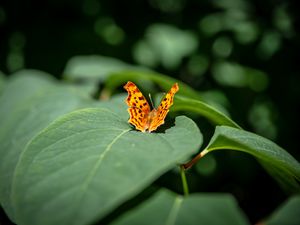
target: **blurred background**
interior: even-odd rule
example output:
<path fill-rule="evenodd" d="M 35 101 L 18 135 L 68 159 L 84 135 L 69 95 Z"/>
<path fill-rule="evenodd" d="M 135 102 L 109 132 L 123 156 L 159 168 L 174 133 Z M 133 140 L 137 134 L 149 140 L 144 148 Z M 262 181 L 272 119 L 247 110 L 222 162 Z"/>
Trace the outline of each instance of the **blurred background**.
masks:
<path fill-rule="evenodd" d="M 247 130 L 251 131 L 270 139 L 291 153 L 296 159 L 300 160 L 299 145 L 299 135 L 300 65 L 299 10 L 292 1 L 274 0 L 263 1 L 223 0 L 147 0 L 143 1 L 89 0 L 46 0 L 42 1 L 32 0 L 12 0 L 0 2 L 0 74 L 7 75 L 24 68 L 31 68 L 46 71 L 61 80 L 66 63 L 72 56 L 83 55 L 100 55 L 112 57 L 134 65 L 141 65 L 184 81 L 195 89 L 203 92 L 207 99 L 213 99 L 222 105 L 237 123 Z M 261 220 L 276 208 L 287 197 L 277 184 L 252 157 L 239 153 L 216 153 L 212 156 L 207 156 L 188 173 L 191 192 L 230 192 L 238 199 L 240 205 L 253 223 Z M 178 176 L 171 173 L 162 177 L 157 183 L 179 192 L 178 184 L 180 180 Z M 198 123 L 204 135 L 210 136 L 211 132 L 206 133 L 206 122 L 199 119 Z"/>

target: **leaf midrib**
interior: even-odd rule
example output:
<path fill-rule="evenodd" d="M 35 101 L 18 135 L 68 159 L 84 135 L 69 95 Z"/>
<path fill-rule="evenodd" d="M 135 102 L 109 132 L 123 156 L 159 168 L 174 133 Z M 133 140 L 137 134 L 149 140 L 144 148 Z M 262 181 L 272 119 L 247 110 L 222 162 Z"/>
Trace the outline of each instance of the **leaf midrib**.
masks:
<path fill-rule="evenodd" d="M 85 111 L 88 111 L 97 109 L 97 111 L 102 112 L 106 111 L 116 116 L 118 116 L 118 115 L 111 111 L 105 108 L 84 108 L 86 109 L 81 109 L 73 111 L 66 115 L 63 115 L 57 119 L 49 123 L 49 125 L 40 131 L 35 134 L 27 143 L 25 146 L 23 151 L 21 151 L 20 155 L 19 155 L 17 164 L 16 165 L 14 170 L 11 184 L 10 197 L 11 204 L 14 205 L 15 203 L 15 197 L 14 188 L 16 180 L 17 170 L 19 163 L 21 159 L 25 153 L 28 147 L 29 146 L 33 143 L 36 138 L 46 132 L 50 130 L 49 129 L 48 127 L 51 127 L 51 125 L 56 123 L 57 121 L 66 122 L 66 121 L 70 122 L 72 120 L 66 119 L 66 118 L 73 114 Z M 15 209 L 12 213 L 12 214 L 15 218 L 15 221 L 17 221 L 17 216 L 16 218 L 17 212 L 16 214 L 17 209 Z M 54 127 L 54 129 L 58 129 L 58 127 Z M 74 121 L 76 120 L 78 119 L 74 119 Z"/>
<path fill-rule="evenodd" d="M 173 225 L 177 222 L 176 221 L 178 214 L 179 211 L 183 201 L 183 198 L 182 197 L 177 195 L 174 201 L 173 206 L 172 206 L 168 216 L 166 220 L 166 225 Z"/>
<path fill-rule="evenodd" d="M 88 186 L 90 185 L 92 179 L 95 175 L 101 164 L 104 158 L 111 149 L 114 143 L 116 143 L 123 135 L 131 130 L 132 129 L 128 129 L 124 130 L 113 139 L 110 144 L 108 144 L 105 150 L 99 155 L 99 159 L 97 161 L 95 165 L 91 170 L 88 176 L 82 184 L 80 188 L 82 194 L 79 200 L 76 208 L 74 211 L 74 216 L 73 218 L 76 222 L 80 213 L 76 212 L 80 209 L 81 204 L 79 204 L 83 201 L 85 194 L 86 193 L 87 193 Z"/>
<path fill-rule="evenodd" d="M 106 130 L 111 131 L 116 130 L 114 131 L 120 130 L 122 129 L 109 129 L 99 128 L 95 128 L 93 129 L 89 129 L 76 133 L 72 134 L 60 139 L 59 140 L 54 142 L 50 144 L 44 148 L 33 158 L 32 162 L 33 164 L 36 160 L 37 156 L 45 151 L 54 145 L 58 144 L 59 143 L 75 136 L 97 131 L 97 130 L 100 131 L 104 131 Z M 123 128 L 122 131 L 124 131 Z"/>

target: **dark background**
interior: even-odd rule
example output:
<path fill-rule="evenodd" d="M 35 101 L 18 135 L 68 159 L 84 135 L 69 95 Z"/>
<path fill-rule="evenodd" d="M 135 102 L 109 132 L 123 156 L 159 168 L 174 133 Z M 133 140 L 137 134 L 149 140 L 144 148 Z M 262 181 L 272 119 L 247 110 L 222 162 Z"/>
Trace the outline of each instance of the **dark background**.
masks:
<path fill-rule="evenodd" d="M 135 65 L 140 64 L 181 80 L 217 100 L 228 110 L 234 120 L 247 130 L 257 133 L 274 141 L 300 160 L 298 126 L 299 128 L 300 70 L 299 52 L 300 48 L 299 29 L 299 10 L 293 2 L 276 0 L 260 1 L 224 0 L 220 1 L 174 0 L 123 1 L 109 0 L 55 0 L 33 1 L 10 0 L 0 2 L 0 71 L 7 75 L 24 68 L 31 68 L 46 71 L 61 80 L 66 62 L 73 56 L 95 54 L 113 57 Z M 264 218 L 286 199 L 286 195 L 253 158 L 242 153 L 216 152 L 188 173 L 191 192 L 228 192 L 234 194 L 253 224 Z M 169 172 L 158 180 L 156 184 L 168 187 L 175 191 L 182 192 L 177 187 L 180 182 L 178 175 Z M 204 120 L 196 118 L 203 133 L 209 138 L 210 132 L 205 133 L 208 126 Z M 183 51 L 177 51 L 178 45 Z M 5 221 L 2 214 L 0 221 Z"/>

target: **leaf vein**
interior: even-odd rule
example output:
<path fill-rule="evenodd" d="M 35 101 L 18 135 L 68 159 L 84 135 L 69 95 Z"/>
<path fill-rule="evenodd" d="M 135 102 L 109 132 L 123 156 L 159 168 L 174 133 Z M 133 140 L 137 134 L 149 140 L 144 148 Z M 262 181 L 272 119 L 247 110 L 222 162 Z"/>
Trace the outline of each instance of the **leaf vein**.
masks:
<path fill-rule="evenodd" d="M 92 169 L 89 176 L 88 176 L 82 184 L 81 187 L 82 193 L 83 193 L 78 203 L 78 207 L 77 210 L 81 205 L 80 203 L 83 199 L 85 194 L 88 187 L 91 182 L 92 179 L 95 175 L 102 162 L 104 158 L 111 149 L 114 143 L 115 143 L 126 133 L 132 129 L 126 129 L 128 130 L 124 130 L 113 139 L 110 144 L 108 144 L 106 148 L 99 156 L 99 158 L 95 165 Z M 75 222 L 77 218 L 74 215 L 74 220 Z M 73 214 L 77 215 L 78 217 L 79 213 L 75 214 L 75 210 Z"/>
<path fill-rule="evenodd" d="M 176 196 L 176 197 L 170 211 L 165 224 L 168 225 L 173 225 L 177 222 L 176 221 L 178 214 L 179 211 L 183 201 L 183 198 L 180 196 Z"/>

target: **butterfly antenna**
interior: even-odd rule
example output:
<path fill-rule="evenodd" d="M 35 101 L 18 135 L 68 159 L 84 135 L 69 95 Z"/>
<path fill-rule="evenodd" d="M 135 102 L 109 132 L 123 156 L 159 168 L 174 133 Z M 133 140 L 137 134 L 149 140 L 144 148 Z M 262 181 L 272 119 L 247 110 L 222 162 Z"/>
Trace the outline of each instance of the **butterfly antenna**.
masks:
<path fill-rule="evenodd" d="M 151 94 L 149 92 L 149 97 L 152 108 L 153 110 L 155 108 L 152 100 Z"/>

